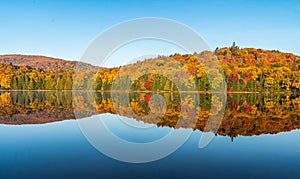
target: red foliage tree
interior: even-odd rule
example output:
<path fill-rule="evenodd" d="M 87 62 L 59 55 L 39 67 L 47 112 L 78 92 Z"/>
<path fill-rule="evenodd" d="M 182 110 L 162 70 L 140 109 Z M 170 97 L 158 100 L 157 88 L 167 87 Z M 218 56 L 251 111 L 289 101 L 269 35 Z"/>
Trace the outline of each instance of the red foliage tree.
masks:
<path fill-rule="evenodd" d="M 148 89 L 152 88 L 151 87 L 150 81 L 148 79 L 145 84 L 145 87 Z"/>

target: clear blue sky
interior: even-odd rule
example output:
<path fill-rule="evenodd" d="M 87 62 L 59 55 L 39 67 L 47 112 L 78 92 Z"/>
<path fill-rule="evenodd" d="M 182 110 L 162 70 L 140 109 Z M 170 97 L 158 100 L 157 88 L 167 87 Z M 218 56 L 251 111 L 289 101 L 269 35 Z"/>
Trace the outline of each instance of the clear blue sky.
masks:
<path fill-rule="evenodd" d="M 204 1 L 160 1 L 156 0 L 148 1 L 139 0 L 125 1 L 78 1 L 60 1 L 56 0 L 48 1 L 41 1 L 37 0 L 29 1 L 21 1 L 1 0 L 0 5 L 0 54 L 37 54 L 62 58 L 67 59 L 79 59 L 84 51 L 95 37 L 108 28 L 113 25 L 130 19 L 144 17 L 158 17 L 169 18 L 183 23 L 189 26 L 199 33 L 207 42 L 212 49 L 217 47 L 230 46 L 234 40 L 240 47 L 254 47 L 266 49 L 277 49 L 283 51 L 295 53 L 300 55 L 300 2 L 296 0 L 278 1 L 268 1 L 264 0 L 250 1 L 227 1 L 223 0 L 213 1 L 208 0 Z"/>

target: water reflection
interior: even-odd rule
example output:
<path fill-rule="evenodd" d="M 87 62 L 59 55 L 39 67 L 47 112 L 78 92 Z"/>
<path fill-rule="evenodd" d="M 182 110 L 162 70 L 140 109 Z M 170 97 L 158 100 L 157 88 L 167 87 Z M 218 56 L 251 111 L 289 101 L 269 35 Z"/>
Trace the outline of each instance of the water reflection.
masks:
<path fill-rule="evenodd" d="M 22 91 L 18 92 L 0 92 L 0 123 L 5 124 L 36 124 L 47 123 L 69 119 L 75 119 L 74 108 L 79 111 L 82 118 L 97 114 L 109 113 L 123 116 L 159 126 L 167 126 L 177 128 L 181 127 L 194 129 L 203 131 L 209 116 L 217 116 L 223 104 L 220 97 L 209 94 L 201 94 L 187 93 L 183 94 L 175 93 L 130 93 L 129 95 L 124 93 L 114 93 L 98 92 L 65 92 L 59 91 L 51 92 L 47 91 L 39 92 Z M 300 96 L 293 94 L 266 94 L 250 93 L 248 94 L 229 94 L 227 98 L 227 103 L 222 122 L 218 130 L 217 134 L 226 136 L 235 137 L 238 135 L 248 136 L 264 134 L 273 134 L 300 128 Z M 166 104 L 162 106 L 151 107 L 151 96 L 158 94 L 162 96 Z M 196 116 L 197 120 L 196 124 L 188 120 L 190 116 Z M 199 106 L 193 106 L 193 100 L 199 100 Z M 186 120 L 179 120 L 182 116 Z"/>

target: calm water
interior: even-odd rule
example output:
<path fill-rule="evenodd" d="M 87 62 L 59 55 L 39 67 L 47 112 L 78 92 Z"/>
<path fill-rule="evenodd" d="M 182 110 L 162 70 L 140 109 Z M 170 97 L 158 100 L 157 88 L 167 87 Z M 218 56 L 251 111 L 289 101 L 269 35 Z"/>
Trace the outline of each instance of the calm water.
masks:
<path fill-rule="evenodd" d="M 161 98 L 151 98 L 157 93 L 132 93 L 128 95 L 124 94 L 95 93 L 49 92 L 0 92 L 0 135 L 1 149 L 0 178 L 15 177 L 25 178 L 34 177 L 78 177 L 82 178 L 91 177 L 99 177 L 120 178 L 128 177 L 195 178 L 232 177 L 263 178 L 267 177 L 280 178 L 286 177 L 299 178 L 300 148 L 300 110 L 300 96 L 296 95 L 268 94 L 229 94 L 226 101 L 222 101 L 222 96 L 214 96 L 207 94 L 192 94 L 160 93 Z M 121 162 L 113 159 L 100 152 L 91 145 L 80 130 L 80 121 L 100 120 L 117 136 L 127 141 L 138 143 L 143 143 L 157 140 L 175 130 L 187 130 L 192 131 L 190 138 L 176 151 L 163 159 L 148 163 L 136 164 Z M 223 118 L 215 137 L 205 148 L 199 149 L 198 144 L 209 115 L 218 116 L 222 108 L 224 104 Z M 199 119 L 194 123 L 188 120 L 180 124 L 181 117 L 186 118 L 192 114 Z M 164 102 L 159 101 L 164 98 Z"/>

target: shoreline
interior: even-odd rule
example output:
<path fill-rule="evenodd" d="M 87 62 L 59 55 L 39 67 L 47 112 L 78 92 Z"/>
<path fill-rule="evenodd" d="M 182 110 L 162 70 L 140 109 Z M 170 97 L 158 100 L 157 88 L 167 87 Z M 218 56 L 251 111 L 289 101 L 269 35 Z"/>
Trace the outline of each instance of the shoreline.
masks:
<path fill-rule="evenodd" d="M 169 91 L 159 90 L 155 91 L 147 90 L 143 91 L 139 90 L 129 90 L 129 94 L 130 93 L 197 93 L 206 94 L 217 93 L 222 94 L 220 93 L 235 94 L 260 94 L 258 93 L 265 94 L 300 94 L 300 93 L 287 91 L 288 92 L 274 91 L 253 91 L 255 92 L 247 91 L 204 91 Z M 0 90 L 0 92 L 96 92 L 102 92 L 106 93 L 111 92 L 115 93 L 118 92 L 128 92 L 127 90 Z"/>

